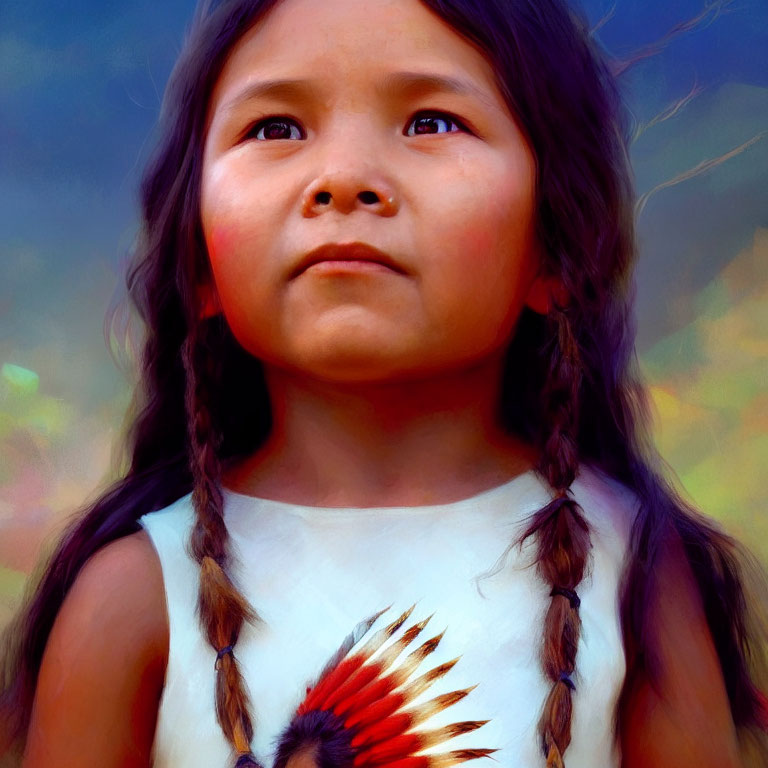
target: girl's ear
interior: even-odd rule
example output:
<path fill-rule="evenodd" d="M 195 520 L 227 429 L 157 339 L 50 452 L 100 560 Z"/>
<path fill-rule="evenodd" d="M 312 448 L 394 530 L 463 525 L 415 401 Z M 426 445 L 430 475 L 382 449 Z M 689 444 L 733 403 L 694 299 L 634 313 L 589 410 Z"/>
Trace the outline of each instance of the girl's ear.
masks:
<path fill-rule="evenodd" d="M 534 280 L 529 290 L 525 305 L 537 313 L 544 315 L 548 314 L 552 307 L 555 300 L 560 307 L 566 306 L 569 302 L 569 296 L 560 278 L 555 276 L 539 274 Z"/>
<path fill-rule="evenodd" d="M 200 319 L 205 319 L 220 314 L 222 310 L 218 293 L 215 287 L 212 283 L 206 283 L 198 286 L 198 295 L 201 307 Z"/>

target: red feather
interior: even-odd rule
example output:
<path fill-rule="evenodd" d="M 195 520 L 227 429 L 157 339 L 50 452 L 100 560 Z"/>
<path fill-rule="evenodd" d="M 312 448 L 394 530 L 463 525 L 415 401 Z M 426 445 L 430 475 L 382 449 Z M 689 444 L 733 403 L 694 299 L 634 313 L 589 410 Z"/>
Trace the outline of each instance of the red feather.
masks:
<path fill-rule="evenodd" d="M 476 686 L 443 694 L 408 709 L 402 709 L 454 667 L 459 658 L 443 663 L 414 678 L 422 661 L 435 650 L 444 633 L 429 639 L 395 666 L 396 661 L 419 634 L 431 617 L 410 627 L 386 648 L 381 648 L 400 628 L 413 610 L 413 606 L 392 623 L 372 635 L 366 643 L 354 650 L 383 610 L 357 625 L 323 669 L 314 685 L 308 687 L 305 699 L 298 706 L 281 740 L 275 764 L 276 768 L 285 768 L 292 754 L 307 747 L 313 747 L 316 762 L 350 764 L 358 768 L 443 768 L 488 755 L 495 749 L 468 749 L 422 755 L 416 753 L 481 727 L 487 720 L 462 721 L 432 730 L 413 730 L 423 723 L 463 698 Z"/>

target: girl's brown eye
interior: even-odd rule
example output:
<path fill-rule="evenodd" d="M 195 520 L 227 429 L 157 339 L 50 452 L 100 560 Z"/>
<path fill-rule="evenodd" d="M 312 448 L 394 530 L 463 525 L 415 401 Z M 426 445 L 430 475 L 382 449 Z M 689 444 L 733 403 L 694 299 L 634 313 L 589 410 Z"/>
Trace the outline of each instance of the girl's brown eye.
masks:
<path fill-rule="evenodd" d="M 289 118 L 281 117 L 270 117 L 262 120 L 251 126 L 245 135 L 244 139 L 254 138 L 258 140 L 278 140 L 292 138 L 291 133 L 291 128 L 298 128 L 297 124 Z M 301 138 L 300 134 L 297 138 Z"/>
<path fill-rule="evenodd" d="M 468 132 L 468 128 L 456 118 L 448 113 L 438 112 L 422 112 L 413 117 L 409 123 L 409 126 L 415 124 L 416 128 L 415 133 L 408 133 L 409 136 L 439 133 L 435 130 L 431 130 L 431 126 L 439 122 L 456 125 L 460 131 Z M 443 133 L 455 133 L 455 131 L 448 130 Z"/>

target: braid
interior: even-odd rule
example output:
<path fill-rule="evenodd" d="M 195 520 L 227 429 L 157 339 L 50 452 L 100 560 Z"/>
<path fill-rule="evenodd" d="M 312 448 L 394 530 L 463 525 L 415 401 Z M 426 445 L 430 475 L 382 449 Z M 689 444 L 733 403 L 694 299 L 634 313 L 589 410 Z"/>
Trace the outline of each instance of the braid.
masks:
<path fill-rule="evenodd" d="M 540 470 L 556 493 L 552 501 L 536 513 L 522 540 L 537 532 L 537 561 L 539 573 L 552 588 L 551 599 L 545 619 L 541 661 L 544 673 L 552 683 L 538 726 L 547 768 L 564 768 L 563 754 L 571 741 L 573 675 L 580 631 L 579 599 L 575 589 L 583 578 L 590 545 L 589 528 L 570 490 L 579 463 L 576 440 L 581 369 L 578 345 L 574 337 L 568 311 L 555 306 L 547 317 L 553 331 L 549 337 L 554 339 L 550 367 L 543 397 L 548 431 L 541 451 Z"/>
<path fill-rule="evenodd" d="M 201 324 L 194 324 L 182 347 L 182 356 L 186 374 L 186 406 L 188 423 L 190 464 L 193 477 L 192 499 L 196 515 L 190 542 L 191 552 L 201 568 L 198 601 L 198 610 L 201 626 L 209 643 L 217 650 L 215 693 L 215 706 L 217 718 L 224 734 L 238 755 L 236 766 L 259 766 L 250 750 L 253 728 L 249 712 L 250 704 L 244 681 L 232 651 L 236 643 L 244 621 L 254 622 L 261 619 L 234 585 L 227 572 L 228 550 L 228 534 L 223 517 L 223 497 L 220 484 L 221 467 L 218 453 L 220 434 L 213 422 L 207 392 L 209 382 L 217 373 L 215 351 L 207 349 Z"/>

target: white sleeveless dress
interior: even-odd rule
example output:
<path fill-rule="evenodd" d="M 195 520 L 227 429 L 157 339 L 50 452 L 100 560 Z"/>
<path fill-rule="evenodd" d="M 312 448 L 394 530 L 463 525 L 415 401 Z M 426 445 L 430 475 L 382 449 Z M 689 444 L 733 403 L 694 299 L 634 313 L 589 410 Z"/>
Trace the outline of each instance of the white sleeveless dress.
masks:
<path fill-rule="evenodd" d="M 323 668 L 357 624 L 386 608 L 354 649 L 415 604 L 413 612 L 383 648 L 395 642 L 409 627 L 431 616 L 428 624 L 398 658 L 393 667 L 425 641 L 445 631 L 434 652 L 427 656 L 409 680 L 459 656 L 459 661 L 414 700 L 415 705 L 449 692 L 477 685 L 467 696 L 417 726 L 424 731 L 466 720 L 489 720 L 482 727 L 426 749 L 421 754 L 476 748 L 499 750 L 491 754 L 500 768 L 540 768 L 544 765 L 536 725 L 549 687 L 538 660 L 550 588 L 530 565 L 535 547 L 532 538 L 521 548 L 509 546 L 525 528 L 527 518 L 549 500 L 553 493 L 532 470 L 500 486 L 457 502 L 430 506 L 370 508 L 319 508 L 261 499 L 225 491 L 225 519 L 232 541 L 234 579 L 264 621 L 258 626 L 245 625 L 234 651 L 249 689 L 255 731 L 251 750 L 263 766 L 271 768 L 282 732 Z M 594 470 L 582 467 L 571 489 L 591 527 L 592 548 L 588 574 L 578 588 L 582 629 L 576 663 L 572 741 L 565 754 L 567 768 L 619 768 L 621 755 L 613 730 L 617 701 L 626 671 L 619 616 L 618 587 L 625 565 L 628 539 L 639 501 L 628 488 Z M 217 722 L 214 707 L 215 650 L 204 640 L 196 615 L 198 568 L 185 549 L 194 519 L 190 493 L 164 509 L 145 515 L 140 521 L 152 539 L 162 566 L 170 626 L 169 657 L 153 750 L 155 768 L 230 768 L 234 755 Z M 467 765 L 494 764 L 485 756 Z"/>

